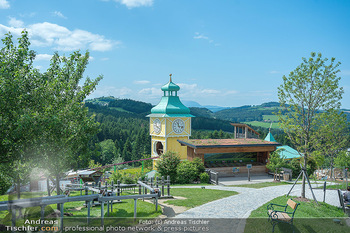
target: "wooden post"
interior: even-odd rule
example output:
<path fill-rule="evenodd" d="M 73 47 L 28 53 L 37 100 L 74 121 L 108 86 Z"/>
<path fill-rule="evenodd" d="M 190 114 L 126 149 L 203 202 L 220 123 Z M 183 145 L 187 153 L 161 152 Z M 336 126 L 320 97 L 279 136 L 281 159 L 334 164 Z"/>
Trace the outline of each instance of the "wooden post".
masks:
<path fill-rule="evenodd" d="M 162 190 L 161 193 L 162 191 L 161 195 L 164 196 L 164 176 L 162 176 L 162 182 L 161 180 L 162 184 Z"/>
<path fill-rule="evenodd" d="M 139 190 L 139 194 L 140 196 L 142 191 L 141 190 L 141 186 L 142 185 L 138 184 Z M 139 178 L 139 181 L 141 181 L 141 178 Z"/>
<path fill-rule="evenodd" d="M 117 180 L 117 196 L 120 196 L 120 182 L 121 181 Z"/>
<path fill-rule="evenodd" d="M 170 196 L 170 176 L 167 176 L 167 195 Z"/>

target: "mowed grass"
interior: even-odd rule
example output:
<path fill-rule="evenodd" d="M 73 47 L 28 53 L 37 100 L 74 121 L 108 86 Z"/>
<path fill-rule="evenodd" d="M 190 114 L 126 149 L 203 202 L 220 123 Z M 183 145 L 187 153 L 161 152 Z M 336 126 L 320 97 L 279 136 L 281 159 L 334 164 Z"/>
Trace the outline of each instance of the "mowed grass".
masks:
<path fill-rule="evenodd" d="M 269 128 L 271 124 L 271 123 L 267 122 L 253 121 L 249 121 L 251 122 L 244 122 L 242 123 L 248 124 L 253 126 L 257 126 L 262 127 Z M 272 128 L 279 129 L 279 127 L 278 123 L 272 123 Z"/>
<path fill-rule="evenodd" d="M 175 188 L 171 190 L 171 195 L 173 196 L 177 196 L 184 197 L 187 199 L 179 200 L 170 200 L 165 202 L 165 203 L 178 206 L 183 206 L 188 208 L 192 208 L 212 201 L 230 196 L 238 194 L 237 192 L 231 191 L 214 190 L 210 189 L 190 188 Z"/>
<path fill-rule="evenodd" d="M 274 115 L 263 115 L 263 120 L 272 121 L 278 121 L 278 116 Z"/>
<path fill-rule="evenodd" d="M 265 182 L 261 183 L 250 184 L 234 185 L 230 185 L 227 187 L 241 187 L 254 188 L 258 189 L 266 187 L 274 186 L 285 185 L 289 185 L 292 183 L 284 182 Z"/>
<path fill-rule="evenodd" d="M 295 202 L 300 203 L 294 215 L 294 228 L 295 232 L 343 232 L 350 232 L 350 227 L 346 225 L 345 219 L 347 216 L 340 208 L 321 202 L 318 204 L 312 200 L 309 202 Z M 268 203 L 273 203 L 282 205 L 286 205 L 287 200 L 290 198 L 297 198 L 295 197 L 290 197 L 282 196 L 274 199 L 253 211 L 247 220 L 244 232 L 249 233 L 272 232 L 272 225 L 268 222 L 267 207 Z M 275 232 L 292 232 L 292 227 L 288 224 L 280 223 L 275 226 Z M 341 223 L 336 223 L 333 219 L 339 219 Z M 288 205 L 287 211 L 291 212 L 292 210 Z"/>

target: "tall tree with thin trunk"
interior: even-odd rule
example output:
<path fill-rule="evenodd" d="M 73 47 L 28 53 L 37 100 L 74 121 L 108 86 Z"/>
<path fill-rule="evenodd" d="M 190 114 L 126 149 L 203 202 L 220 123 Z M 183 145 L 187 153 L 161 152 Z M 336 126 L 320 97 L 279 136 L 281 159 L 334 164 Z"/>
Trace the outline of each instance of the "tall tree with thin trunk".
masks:
<path fill-rule="evenodd" d="M 318 133 L 319 123 L 322 118 L 321 113 L 332 109 L 339 109 L 341 104 L 340 101 L 344 92 L 342 87 L 338 87 L 340 78 L 336 75 L 340 70 L 338 69 L 340 62 L 335 63 L 335 58 L 331 58 L 330 63 L 327 58 L 322 58 L 321 53 L 317 54 L 312 51 L 310 59 L 302 58 L 303 62 L 293 71 L 287 76 L 283 76 L 283 82 L 278 88 L 278 95 L 282 110 L 277 113 L 281 128 L 286 132 L 291 142 L 294 146 L 304 158 L 304 168 L 306 169 L 307 162 L 312 153 L 315 149 L 318 139 L 321 136 Z M 305 198 L 305 177 L 303 177 L 301 196 Z"/>

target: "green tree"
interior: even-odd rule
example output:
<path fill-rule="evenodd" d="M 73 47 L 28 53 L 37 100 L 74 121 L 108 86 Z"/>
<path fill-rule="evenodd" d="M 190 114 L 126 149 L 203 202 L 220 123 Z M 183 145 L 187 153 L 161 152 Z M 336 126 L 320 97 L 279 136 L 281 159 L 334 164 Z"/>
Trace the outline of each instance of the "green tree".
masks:
<path fill-rule="evenodd" d="M 314 153 L 320 154 L 324 156 L 329 157 L 330 161 L 331 177 L 332 179 L 333 177 L 334 158 L 338 155 L 338 153 L 348 147 L 349 133 L 349 125 L 347 121 L 346 115 L 342 112 L 337 111 L 332 109 L 329 110 L 318 115 L 319 118 L 318 123 L 318 128 L 317 132 L 318 136 L 315 142 L 315 149 Z"/>
<path fill-rule="evenodd" d="M 277 150 L 270 154 L 270 157 L 268 162 L 266 166 L 268 169 L 274 172 L 274 180 L 277 180 L 277 175 L 281 170 L 281 168 L 286 166 L 285 158 L 281 157 L 280 153 L 279 152 L 283 149 L 277 149 Z"/>
<path fill-rule="evenodd" d="M 110 138 L 99 143 L 100 145 L 101 151 L 102 165 L 104 165 L 111 164 L 114 159 L 118 156 L 117 154 L 117 150 L 115 146 L 115 143 Z"/>
<path fill-rule="evenodd" d="M 175 183 L 177 176 L 177 166 L 178 166 L 180 162 L 180 159 L 177 153 L 170 151 L 168 151 L 161 155 L 160 161 L 159 159 L 156 163 L 156 167 L 157 171 L 161 174 L 161 176 L 167 177 L 169 174 L 171 182 L 171 183 Z"/>
<path fill-rule="evenodd" d="M 336 167 L 341 168 L 350 168 L 350 152 L 349 152 L 345 150 L 342 151 L 338 153 L 340 154 L 335 158 L 334 162 Z"/>
<path fill-rule="evenodd" d="M 72 53 L 69 57 L 61 56 L 54 54 L 47 72 L 41 73 L 32 66 L 35 56 L 35 52 L 29 49 L 30 44 L 27 31 L 23 31 L 21 36 L 18 40 L 18 47 L 14 45 L 11 34 L 7 34 L 3 42 L 4 46 L 0 53 L 1 62 L 0 73 L 0 110 L 2 114 L 0 120 L 0 136 L 1 140 L 0 151 L 1 161 L 7 164 L 13 172 L 17 163 L 17 169 L 21 169 L 21 165 L 36 164 L 49 170 L 50 174 L 56 177 L 58 195 L 59 191 L 58 182 L 63 173 L 71 168 L 87 165 L 88 161 L 88 142 L 98 129 L 98 125 L 95 121 L 93 116 L 88 116 L 88 110 L 84 105 L 83 101 L 95 88 L 102 76 L 94 80 L 86 77 L 84 85 L 79 84 L 83 77 L 89 58 L 88 52 L 83 55 L 78 52 Z"/>
<path fill-rule="evenodd" d="M 283 82 L 278 89 L 278 93 L 279 101 L 283 110 L 277 113 L 281 128 L 285 131 L 294 147 L 304 156 L 304 167 L 306 168 L 308 159 L 315 148 L 319 136 L 318 131 L 321 110 L 327 111 L 331 109 L 339 109 L 343 92 L 343 88 L 339 87 L 339 77 L 337 77 L 339 62 L 335 64 L 335 60 L 333 57 L 328 65 L 327 58 L 323 59 L 321 54 L 311 53 L 310 59 L 302 58 L 303 62 L 295 70 L 290 73 L 288 77 L 283 76 Z M 303 177 L 301 196 L 305 198 L 305 177 Z"/>

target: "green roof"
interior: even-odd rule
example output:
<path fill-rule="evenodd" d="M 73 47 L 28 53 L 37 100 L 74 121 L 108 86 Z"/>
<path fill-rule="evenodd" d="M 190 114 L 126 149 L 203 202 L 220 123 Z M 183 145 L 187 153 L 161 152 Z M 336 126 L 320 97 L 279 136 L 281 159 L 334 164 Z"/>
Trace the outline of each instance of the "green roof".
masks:
<path fill-rule="evenodd" d="M 276 141 L 271 133 L 269 132 L 267 136 L 266 136 L 264 140 L 266 141 L 275 142 L 276 142 Z"/>
<path fill-rule="evenodd" d="M 279 154 L 283 157 L 285 157 L 285 159 L 289 159 L 298 158 L 302 157 L 297 150 L 294 149 L 286 145 L 282 145 L 284 146 L 280 146 L 276 147 L 276 150 L 279 150 Z"/>
<path fill-rule="evenodd" d="M 161 88 L 162 91 L 179 91 L 180 89 L 180 87 L 174 83 L 172 81 L 170 77 L 170 81 Z"/>
<path fill-rule="evenodd" d="M 194 117 L 194 116 L 190 114 L 190 109 L 187 107 L 182 103 L 177 95 L 177 91 L 181 88 L 179 86 L 172 82 L 171 77 L 169 81 L 167 84 L 165 84 L 161 89 L 165 92 L 160 101 L 156 106 L 151 109 L 151 114 L 147 116 L 150 117 Z M 175 91 L 175 93 L 171 92 Z"/>

